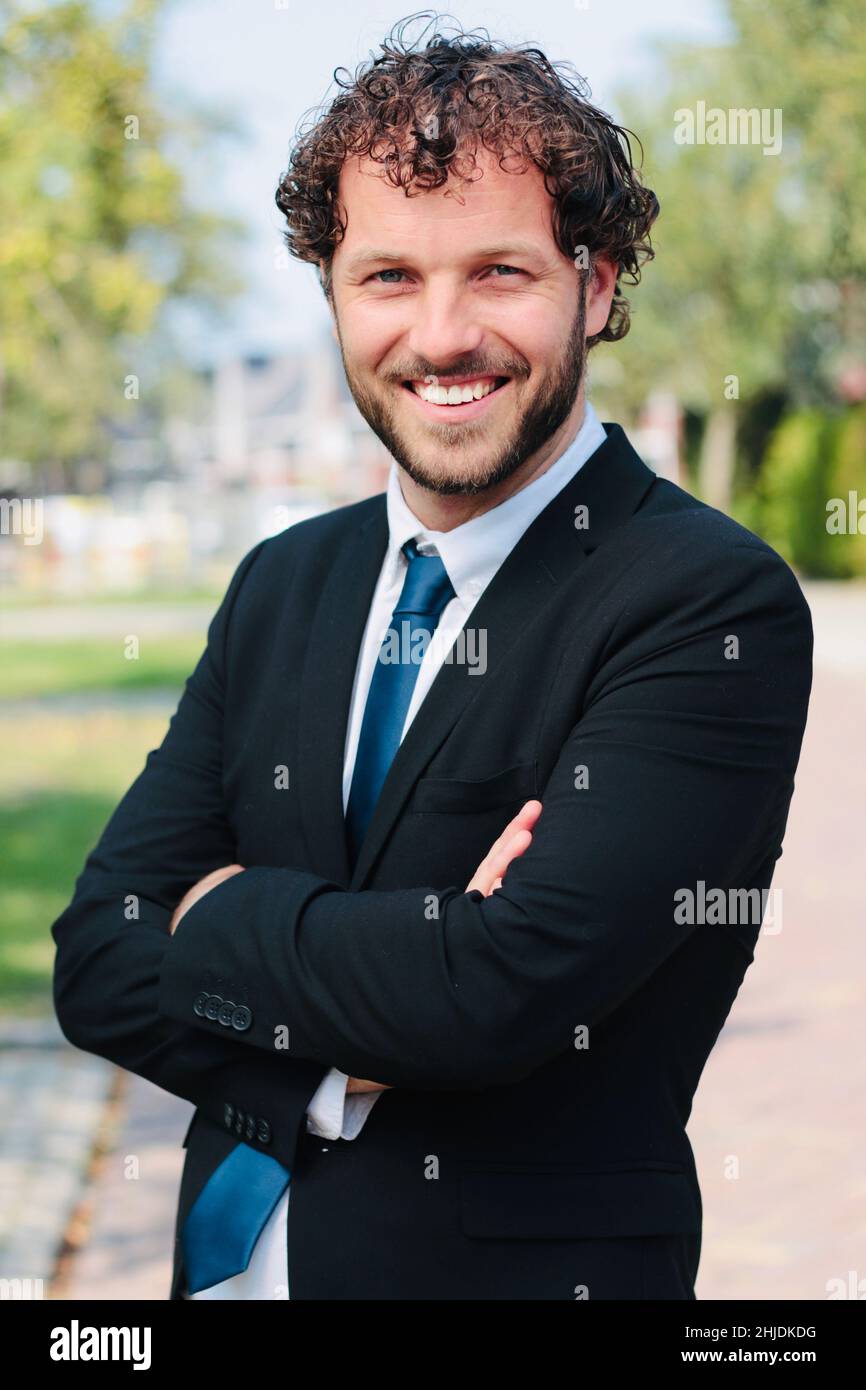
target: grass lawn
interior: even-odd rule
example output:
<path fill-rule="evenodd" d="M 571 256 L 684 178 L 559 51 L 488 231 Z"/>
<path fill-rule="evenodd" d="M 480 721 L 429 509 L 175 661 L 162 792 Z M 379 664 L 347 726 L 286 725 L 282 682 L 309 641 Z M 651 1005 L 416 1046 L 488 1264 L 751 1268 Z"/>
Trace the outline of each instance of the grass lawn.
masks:
<path fill-rule="evenodd" d="M 76 877 L 122 793 L 142 768 L 147 752 L 161 743 L 168 721 L 160 715 L 101 712 L 74 716 L 38 715 L 28 719 L 0 720 L 5 753 L 0 784 L 0 841 L 4 847 L 0 882 L 0 1009 L 30 1014 L 51 1010 L 50 981 L 55 947 L 49 928 L 71 897 Z"/>
<path fill-rule="evenodd" d="M 204 635 L 183 634 L 179 635 L 141 638 L 138 659 L 127 659 L 122 642 L 114 638 L 87 637 L 70 641 L 59 640 L 29 641 L 4 640 L 0 644 L 0 699 L 27 699 L 67 693 L 138 690 L 169 688 L 180 690 L 204 649 Z"/>
<path fill-rule="evenodd" d="M 54 945 L 49 928 L 71 898 L 76 878 L 121 795 L 142 769 L 148 751 L 161 743 L 171 711 L 204 646 L 203 634 L 142 638 L 139 660 L 127 660 L 118 641 L 91 637 L 73 641 L 0 641 L 0 696 L 25 703 L 24 709 L 0 711 L 0 732 L 4 754 L 0 766 L 0 1010 L 31 1014 L 49 1012 Z M 125 705 L 124 695 L 156 687 L 170 692 L 165 713 Z M 95 698 L 74 712 L 26 703 L 41 696 L 91 693 Z"/>

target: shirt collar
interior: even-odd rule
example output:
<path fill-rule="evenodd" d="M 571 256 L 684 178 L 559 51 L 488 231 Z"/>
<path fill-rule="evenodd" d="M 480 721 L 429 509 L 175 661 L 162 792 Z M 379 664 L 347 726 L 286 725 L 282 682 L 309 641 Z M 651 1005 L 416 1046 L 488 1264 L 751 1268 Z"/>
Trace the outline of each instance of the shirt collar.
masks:
<path fill-rule="evenodd" d="M 386 493 L 389 540 L 387 559 L 395 579 L 401 565 L 401 547 L 408 539 L 417 539 L 420 551 L 439 553 L 457 596 L 466 604 L 473 604 L 534 519 L 574 476 L 591 455 L 605 442 L 607 435 L 590 402 L 586 401 L 583 421 L 577 436 L 553 464 L 527 485 L 493 508 L 446 532 L 425 529 L 403 498 L 396 461 L 391 464 Z"/>

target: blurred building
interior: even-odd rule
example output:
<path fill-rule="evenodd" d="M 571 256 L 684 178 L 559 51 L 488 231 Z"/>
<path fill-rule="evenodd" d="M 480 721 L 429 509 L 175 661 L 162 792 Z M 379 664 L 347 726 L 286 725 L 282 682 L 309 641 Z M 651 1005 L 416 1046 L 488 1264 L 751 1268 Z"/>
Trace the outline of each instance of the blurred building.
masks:
<path fill-rule="evenodd" d="M 391 459 L 358 412 L 346 384 L 338 347 L 329 332 L 304 350 L 273 357 L 253 356 L 228 360 L 198 378 L 189 406 L 163 420 L 150 418 L 144 406 L 130 425 L 114 432 L 105 484 L 97 492 L 51 495 L 43 500 L 43 537 L 37 545 L 16 534 L 0 534 L 0 584 L 9 589 L 69 595 L 144 588 L 223 584 L 226 574 L 255 543 L 304 518 L 384 490 Z"/>
<path fill-rule="evenodd" d="M 196 449 L 185 461 L 190 468 L 201 468 L 224 485 L 257 489 L 292 488 L 322 494 L 332 505 L 357 500 L 382 489 L 387 472 L 389 457 L 359 414 L 347 386 L 339 353 L 329 333 L 310 349 L 277 357 L 251 357 L 223 362 L 212 375 L 212 406 L 209 418 L 201 422 Z"/>

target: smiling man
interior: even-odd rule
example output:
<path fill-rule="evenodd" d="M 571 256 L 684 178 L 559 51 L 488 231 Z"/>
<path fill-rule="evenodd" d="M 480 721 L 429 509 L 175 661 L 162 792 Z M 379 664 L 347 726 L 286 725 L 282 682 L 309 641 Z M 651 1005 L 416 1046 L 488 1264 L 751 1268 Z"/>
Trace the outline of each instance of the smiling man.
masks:
<path fill-rule="evenodd" d="M 701 1245 L 701 1195 L 686 1126 L 696 1085 L 752 958 L 761 921 L 680 912 L 683 895 L 708 884 L 740 903 L 763 898 L 781 850 L 808 704 L 812 639 L 808 609 L 791 571 L 763 541 L 647 469 L 617 423 L 601 424 L 585 395 L 586 352 L 628 331 L 622 281 L 637 281 L 659 205 L 632 166 L 628 135 L 588 102 L 580 84 L 539 52 L 457 32 L 406 44 L 401 27 L 299 140 L 277 195 L 292 253 L 319 269 L 354 401 L 394 459 L 386 493 L 303 523 L 257 546 L 238 567 L 165 738 L 115 812 L 56 924 L 55 1006 L 67 1037 L 195 1104 L 179 1200 L 172 1299 L 692 1299 Z"/>

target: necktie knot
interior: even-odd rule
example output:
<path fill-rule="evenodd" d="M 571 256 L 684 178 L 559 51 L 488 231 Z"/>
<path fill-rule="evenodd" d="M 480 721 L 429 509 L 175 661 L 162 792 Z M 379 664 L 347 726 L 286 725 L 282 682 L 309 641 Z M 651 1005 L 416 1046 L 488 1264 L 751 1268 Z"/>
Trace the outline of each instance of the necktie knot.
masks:
<path fill-rule="evenodd" d="M 417 542 L 412 538 L 401 547 L 407 558 L 408 566 L 403 588 L 393 615 L 417 614 L 429 616 L 438 619 L 447 605 L 456 595 L 442 560 L 438 555 L 423 555 L 418 550 Z"/>

